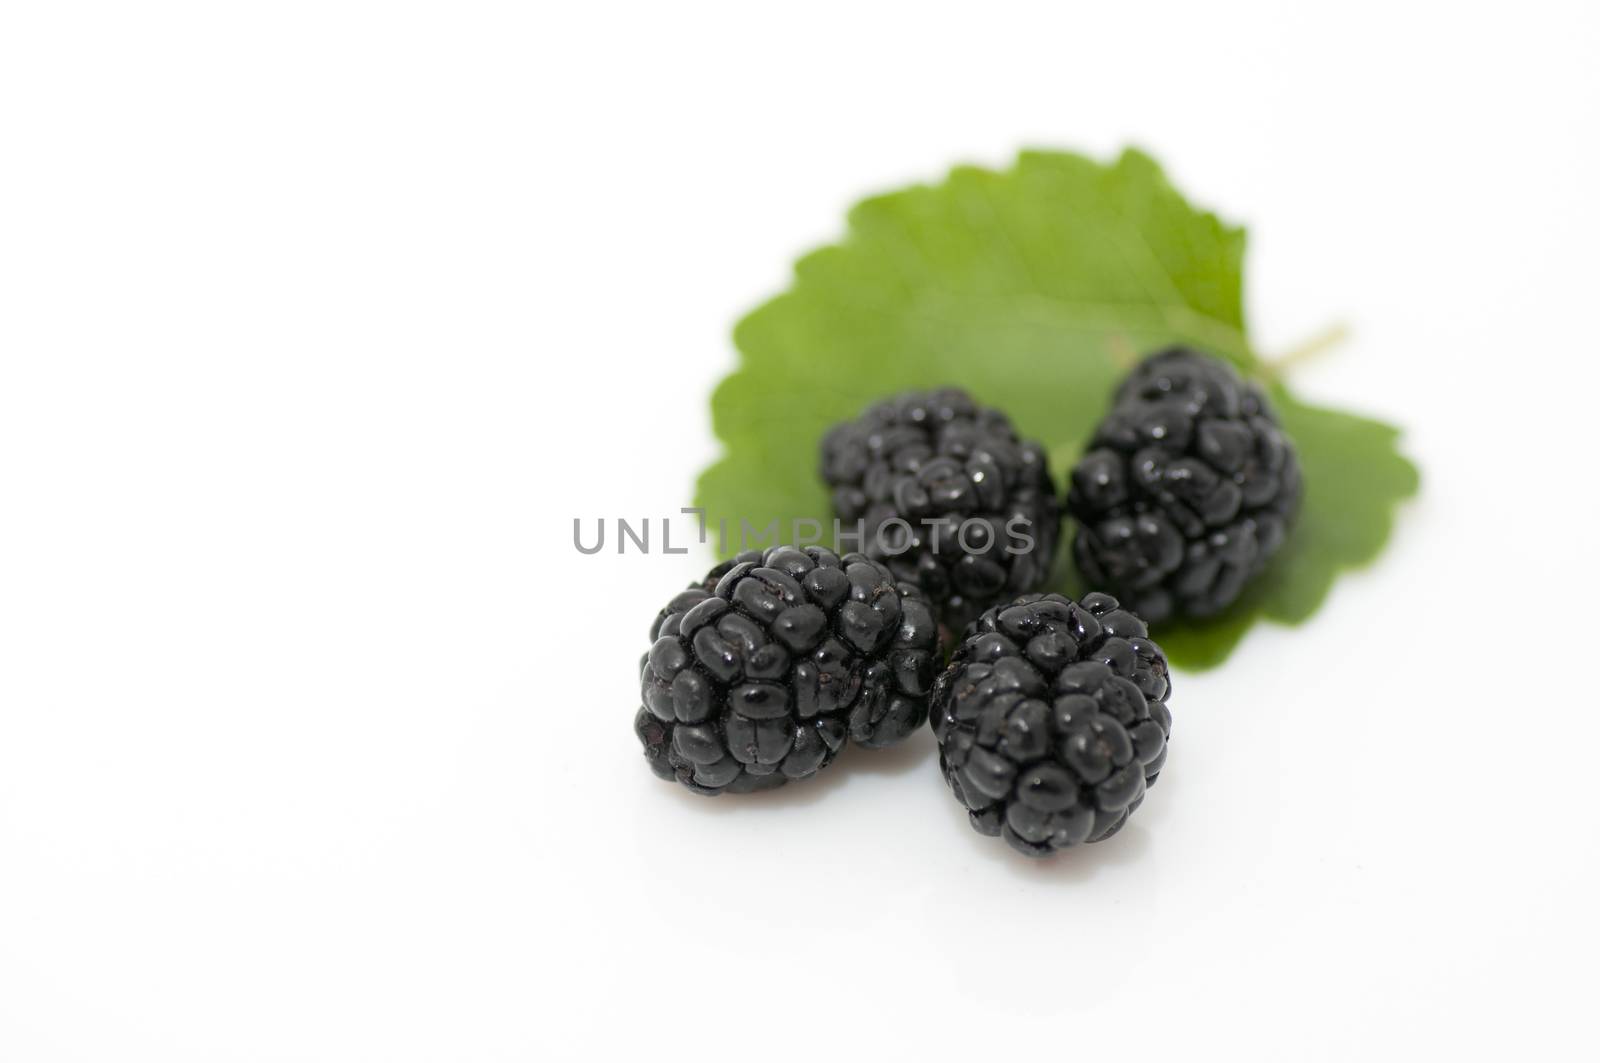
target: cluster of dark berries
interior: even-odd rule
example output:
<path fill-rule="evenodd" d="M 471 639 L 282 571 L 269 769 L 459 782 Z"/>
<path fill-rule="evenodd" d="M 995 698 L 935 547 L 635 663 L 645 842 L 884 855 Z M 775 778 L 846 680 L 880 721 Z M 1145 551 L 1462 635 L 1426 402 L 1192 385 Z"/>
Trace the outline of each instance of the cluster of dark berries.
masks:
<path fill-rule="evenodd" d="M 1109 837 L 1122 827 L 1162 768 L 1170 730 L 1168 666 L 1145 622 L 1214 613 L 1230 604 L 1283 541 L 1301 495 L 1299 464 L 1262 393 L 1221 362 L 1182 348 L 1154 354 L 1130 374 L 1073 473 L 1066 509 L 1080 523 L 1072 555 L 1095 591 L 1078 601 L 1042 592 L 1060 535 L 1061 512 L 1042 446 L 1019 437 L 1007 417 L 952 389 L 897 395 L 826 434 L 820 466 L 838 518 L 862 536 L 861 552 L 840 556 L 822 547 L 776 547 L 726 561 L 666 605 L 651 627 L 652 646 L 641 663 L 642 702 L 634 727 L 654 772 L 704 795 L 758 791 L 810 776 L 828 765 L 848 741 L 876 748 L 902 740 L 932 716 L 942 774 L 977 828 L 1034 857 Z"/>
<path fill-rule="evenodd" d="M 1111 413 L 1100 423 L 1087 452 L 1072 472 L 1067 509 L 1080 526 L 1072 548 L 1078 569 L 1092 585 L 1109 589 L 1152 624 L 1173 616 L 1208 617 L 1230 605 L 1282 544 L 1302 493 L 1298 459 L 1259 387 L 1244 382 L 1226 362 L 1178 347 L 1144 360 L 1119 387 Z"/>

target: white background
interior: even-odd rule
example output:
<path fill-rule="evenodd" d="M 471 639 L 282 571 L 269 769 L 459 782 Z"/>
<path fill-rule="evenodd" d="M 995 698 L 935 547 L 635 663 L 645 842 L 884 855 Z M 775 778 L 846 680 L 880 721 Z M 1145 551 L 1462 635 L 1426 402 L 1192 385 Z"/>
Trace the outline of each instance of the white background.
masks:
<path fill-rule="evenodd" d="M 625 1054 L 650 1059 L 1030 1059 L 1574 1056 L 1595 1052 L 1595 445 L 1600 29 L 1593 4 L 1281 5 L 569 5 L 8 3 L 0 25 L 0 1060 L 500 1060 Z M 971 831 L 937 774 L 929 735 L 885 755 L 853 751 L 816 783 L 753 799 L 704 801 L 651 777 L 630 731 L 649 619 L 710 558 L 577 556 L 571 518 L 674 514 L 714 452 L 704 399 L 731 363 L 730 322 L 783 283 L 794 255 L 836 236 L 849 202 L 968 161 L 1003 166 L 1021 145 L 1075 147 L 1106 158 L 1130 141 L 1152 150 L 1193 198 L 1251 226 L 1248 312 L 1269 354 L 1342 319 L 1354 338 L 1296 378 L 1303 395 L 1399 421 L 1426 481 L 1378 566 L 1345 579 L 1309 626 L 1256 631 L 1223 670 L 1176 678 L 1171 765 L 1128 829 L 1109 843 L 1033 864 Z"/>

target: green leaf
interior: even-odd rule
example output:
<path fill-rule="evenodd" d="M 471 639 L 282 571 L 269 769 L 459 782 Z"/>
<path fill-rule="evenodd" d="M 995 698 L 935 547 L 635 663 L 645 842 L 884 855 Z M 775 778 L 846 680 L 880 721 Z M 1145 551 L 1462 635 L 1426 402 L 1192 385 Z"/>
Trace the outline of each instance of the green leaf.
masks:
<path fill-rule="evenodd" d="M 1060 482 L 1104 413 L 1116 383 L 1137 355 L 1170 343 L 1188 343 L 1227 358 L 1247 374 L 1269 379 L 1247 340 L 1242 307 L 1244 231 L 1188 204 L 1149 156 L 1130 150 L 1110 166 L 1064 152 L 1024 152 L 1009 171 L 958 167 L 938 186 L 918 186 L 865 200 L 850 211 L 845 239 L 801 258 L 790 289 L 750 313 L 734 330 L 740 368 L 723 380 L 712 397 L 713 428 L 727 452 L 699 478 L 697 500 L 714 528 L 726 521 L 729 552 L 737 546 L 741 521 L 758 530 L 778 521 L 777 539 L 790 539 L 794 520 L 817 519 L 832 531 L 827 495 L 817 475 L 818 444 L 825 429 L 881 398 L 906 388 L 954 385 L 1007 412 L 1024 435 L 1044 442 Z M 1396 502 L 1417 490 L 1417 472 L 1396 450 L 1396 431 L 1377 422 L 1301 404 L 1273 384 L 1285 427 L 1300 449 L 1307 486 L 1305 507 L 1283 551 L 1234 609 L 1206 623 L 1171 623 L 1154 632 L 1177 665 L 1206 668 L 1223 660 L 1258 616 L 1296 624 L 1316 610 L 1340 570 L 1373 559 L 1388 535 Z M 1078 590 L 1069 563 L 1056 565 L 1057 589 Z"/>

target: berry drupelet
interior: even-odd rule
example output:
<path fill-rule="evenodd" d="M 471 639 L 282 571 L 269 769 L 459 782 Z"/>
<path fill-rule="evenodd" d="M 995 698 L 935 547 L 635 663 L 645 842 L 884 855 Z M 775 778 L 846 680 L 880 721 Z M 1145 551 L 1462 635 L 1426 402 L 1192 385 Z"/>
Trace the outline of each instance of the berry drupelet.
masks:
<path fill-rule="evenodd" d="M 1113 593 L 1148 622 L 1159 623 L 1173 616 L 1208 617 L 1229 606 L 1283 543 L 1298 506 L 1303 486 L 1296 454 L 1262 391 L 1220 360 L 1188 349 L 1174 348 L 1153 355 L 1137 366 L 1117 390 L 1113 405 L 1072 473 L 1066 511 L 1079 523 L 1072 554 L 1086 581 Z"/>
<path fill-rule="evenodd" d="M 915 588 L 898 584 L 887 568 L 858 553 L 840 556 L 813 545 L 746 552 L 713 568 L 704 580 L 672 598 L 651 627 L 652 646 L 641 662 L 642 705 L 634 726 L 653 772 L 701 794 L 763 790 L 812 775 L 830 762 L 848 739 L 872 748 L 904 739 L 925 721 L 939 634 L 930 608 Z"/>

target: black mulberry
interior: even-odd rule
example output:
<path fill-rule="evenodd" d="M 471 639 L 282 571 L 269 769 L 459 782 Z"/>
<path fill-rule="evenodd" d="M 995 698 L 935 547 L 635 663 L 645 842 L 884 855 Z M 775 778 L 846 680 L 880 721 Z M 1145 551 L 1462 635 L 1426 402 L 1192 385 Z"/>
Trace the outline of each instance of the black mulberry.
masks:
<path fill-rule="evenodd" d="M 1028 856 L 1042 856 L 1080 843 L 1101 841 L 1119 830 L 1142 801 L 1165 761 L 1171 718 L 1165 702 L 1170 691 L 1167 661 L 1142 622 L 1108 594 L 1090 593 L 1079 604 L 1057 594 L 1020 596 L 1013 604 L 990 608 L 972 626 L 934 687 L 930 709 L 944 777 L 979 832 L 999 836 Z"/>
<path fill-rule="evenodd" d="M 713 568 L 705 580 L 678 594 L 660 613 L 651 627 L 652 646 L 641 662 L 642 704 L 634 725 L 653 772 L 701 794 L 763 790 L 810 775 L 828 765 L 848 739 L 873 748 L 903 739 L 925 721 L 939 635 L 931 610 L 916 588 L 898 585 L 888 569 L 858 553 L 839 557 L 824 548 L 751 550 Z"/>
<path fill-rule="evenodd" d="M 1113 593 L 1148 622 L 1157 623 L 1177 615 L 1206 617 L 1228 607 L 1283 543 L 1299 503 L 1303 483 L 1295 452 L 1262 391 L 1220 360 L 1188 349 L 1174 348 L 1153 355 L 1137 366 L 1117 391 L 1113 405 L 1072 474 L 1066 510 L 1079 522 L 1072 553 L 1086 581 Z"/>
<path fill-rule="evenodd" d="M 985 607 L 1039 587 L 1048 574 L 1059 536 L 1059 507 L 1042 446 L 1019 438 L 1004 413 L 979 406 L 961 390 L 947 389 L 928 392 L 907 392 L 872 406 L 856 420 L 837 425 L 822 439 L 821 473 L 832 494 L 833 510 L 847 533 L 860 521 L 865 533 L 862 550 L 887 565 L 897 578 L 920 586 L 946 626 L 957 634 Z"/>

